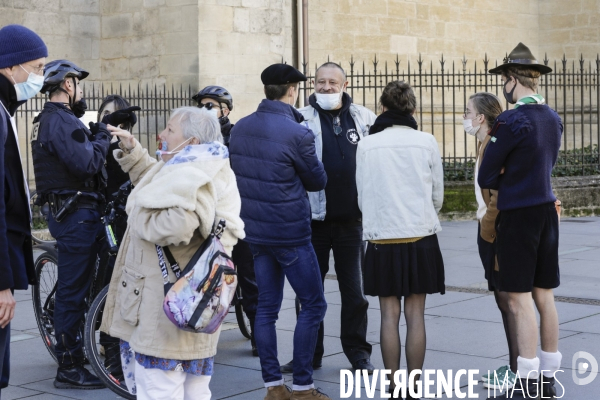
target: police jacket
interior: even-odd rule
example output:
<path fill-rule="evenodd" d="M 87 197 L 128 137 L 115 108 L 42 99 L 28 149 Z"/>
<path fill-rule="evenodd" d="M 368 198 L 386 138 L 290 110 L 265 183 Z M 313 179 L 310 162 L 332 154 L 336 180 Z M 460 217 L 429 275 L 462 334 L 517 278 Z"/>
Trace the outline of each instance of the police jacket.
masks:
<path fill-rule="evenodd" d="M 98 131 L 95 135 L 73 114 L 71 110 L 61 103 L 55 102 L 47 102 L 44 106 L 42 113 L 36 118 L 32 135 L 32 153 L 37 191 L 44 195 L 50 193 L 68 194 L 80 191 L 85 195 L 98 198 L 100 192 L 104 187 L 104 183 L 106 179 L 104 165 L 110 143 L 110 135 L 104 124 L 100 123 Z"/>
<path fill-rule="evenodd" d="M 309 243 L 311 236 L 311 217 L 307 191 L 319 191 L 325 187 L 327 179 L 323 166 L 316 156 L 313 132 L 299 123 L 304 119 L 299 112 L 283 102 L 264 99 L 261 103 L 256 112 L 240 120 L 232 129 L 229 148 L 232 167 L 236 175 L 239 190 L 242 200 L 241 217 L 244 222 L 247 242 L 255 244 L 283 246 L 295 246 Z"/>
<path fill-rule="evenodd" d="M 11 122 L 11 118 L 19 106 L 25 102 L 17 102 L 14 86 L 6 77 L 0 74 L 0 137 L 0 253 L 2 257 L 0 264 L 0 290 L 13 289 L 27 289 L 28 283 L 35 284 L 35 275 L 33 259 L 30 225 L 29 202 L 27 195 L 16 135 Z"/>

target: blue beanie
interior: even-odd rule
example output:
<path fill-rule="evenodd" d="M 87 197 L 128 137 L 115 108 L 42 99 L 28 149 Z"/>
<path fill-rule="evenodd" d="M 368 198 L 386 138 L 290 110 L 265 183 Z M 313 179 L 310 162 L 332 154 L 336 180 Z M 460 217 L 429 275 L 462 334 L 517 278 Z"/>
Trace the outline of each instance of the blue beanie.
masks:
<path fill-rule="evenodd" d="M 46 46 L 42 39 L 33 31 L 21 25 L 8 25 L 0 29 L 0 68 L 10 67 L 48 56 L 48 51 Z"/>

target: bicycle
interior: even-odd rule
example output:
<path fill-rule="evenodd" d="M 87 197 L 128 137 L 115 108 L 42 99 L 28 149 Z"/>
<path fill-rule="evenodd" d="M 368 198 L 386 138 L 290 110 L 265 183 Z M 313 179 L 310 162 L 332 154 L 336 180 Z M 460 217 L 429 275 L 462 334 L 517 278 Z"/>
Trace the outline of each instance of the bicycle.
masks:
<path fill-rule="evenodd" d="M 136 397 L 129 394 L 124 382 L 117 379 L 105 369 L 99 356 L 92 351 L 93 343 L 88 340 L 89 344 L 86 346 L 85 325 L 91 313 L 100 321 L 103 307 L 98 310 L 92 308 L 95 299 L 103 293 L 105 298 L 107 293 L 111 259 L 117 255 L 118 247 L 113 231 L 113 226 L 121 219 L 126 218 L 125 207 L 127 197 L 132 188 L 131 182 L 122 185 L 114 200 L 108 203 L 102 217 L 107 235 L 96 238 L 101 242 L 108 239 L 108 249 L 98 253 L 91 284 L 86 300 L 88 307 L 85 316 L 85 321 L 82 321 L 79 335 L 83 342 L 85 357 L 99 377 L 108 388 L 125 398 L 134 399 Z M 36 259 L 35 266 L 36 275 L 39 283 L 32 287 L 33 306 L 37 324 L 47 349 L 55 361 L 57 361 L 55 353 L 56 340 L 54 326 L 54 309 L 57 280 L 58 253 L 55 242 L 34 238 L 36 249 L 42 249 L 43 253 Z M 45 209 L 42 204 L 40 210 Z M 46 217 L 48 209 L 45 214 L 41 212 Z"/>
<path fill-rule="evenodd" d="M 30 192 L 31 227 L 32 240 L 36 244 L 42 244 L 54 245 L 56 244 L 56 240 L 50 236 L 49 232 L 42 235 L 41 228 L 47 227 L 47 219 L 49 211 L 49 204 L 47 203 L 39 205 L 37 191 L 35 191 Z"/>

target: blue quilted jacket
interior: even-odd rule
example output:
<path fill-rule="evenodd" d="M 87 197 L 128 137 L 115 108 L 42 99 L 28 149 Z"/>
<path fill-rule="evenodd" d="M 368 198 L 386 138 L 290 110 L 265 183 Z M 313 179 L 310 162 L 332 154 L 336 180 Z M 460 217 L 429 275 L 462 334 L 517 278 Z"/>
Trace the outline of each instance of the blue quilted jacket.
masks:
<path fill-rule="evenodd" d="M 323 166 L 316 156 L 314 135 L 311 130 L 299 123 L 303 121 L 302 115 L 291 106 L 279 101 L 265 100 L 261 102 L 256 112 L 240 120 L 232 129 L 229 149 L 232 167 L 236 175 L 238 187 L 242 199 L 241 216 L 245 224 L 246 241 L 254 244 L 284 246 L 304 245 L 310 242 L 311 234 L 311 214 L 307 191 L 318 191 L 324 189 L 327 179 Z"/>

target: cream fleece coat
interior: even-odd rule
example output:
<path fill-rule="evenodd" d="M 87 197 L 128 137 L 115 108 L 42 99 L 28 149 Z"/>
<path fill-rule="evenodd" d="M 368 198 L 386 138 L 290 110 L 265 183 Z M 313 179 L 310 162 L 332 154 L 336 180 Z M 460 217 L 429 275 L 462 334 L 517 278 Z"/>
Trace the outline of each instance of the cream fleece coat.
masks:
<path fill-rule="evenodd" d="M 207 358 L 215 355 L 220 331 L 211 334 L 193 333 L 180 330 L 167 319 L 162 307 L 164 296 L 163 281 L 154 244 L 168 246 L 180 266 L 184 267 L 210 231 L 216 218 L 226 219 L 226 229 L 221 240 L 229 255 L 237 240 L 244 237 L 243 223 L 239 216 L 241 203 L 235 177 L 228 158 L 168 165 L 161 161 L 157 163 L 138 142 L 129 154 L 116 149 L 114 155 L 124 171 L 128 172 L 135 187 L 127 201 L 128 227 L 120 247 L 110 285 L 102 322 L 101 330 L 113 336 L 128 341 L 133 350 L 142 354 L 171 359 L 188 360 Z M 174 273 L 169 269 L 171 282 L 175 281 Z"/>

